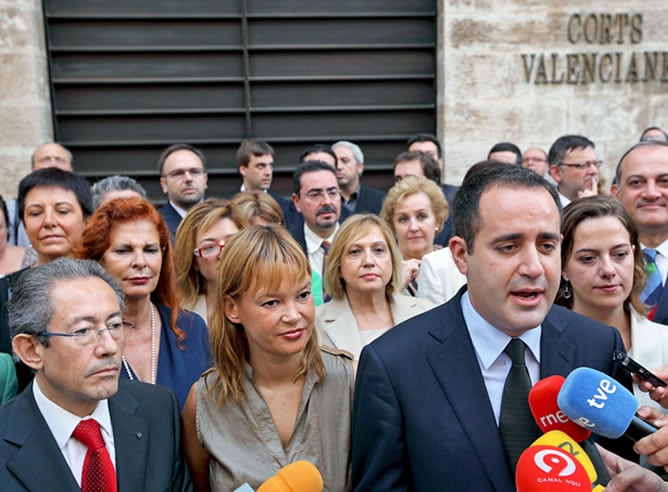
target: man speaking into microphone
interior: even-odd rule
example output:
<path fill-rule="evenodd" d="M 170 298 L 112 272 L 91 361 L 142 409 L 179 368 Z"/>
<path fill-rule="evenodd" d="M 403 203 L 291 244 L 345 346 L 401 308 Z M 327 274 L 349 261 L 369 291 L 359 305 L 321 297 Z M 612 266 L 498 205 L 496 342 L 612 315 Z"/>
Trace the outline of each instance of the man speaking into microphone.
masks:
<path fill-rule="evenodd" d="M 449 302 L 398 325 L 364 349 L 359 360 L 353 415 L 352 475 L 354 491 L 385 490 L 511 492 L 515 490 L 514 468 L 520 454 L 540 435 L 526 400 L 532 384 L 553 374 L 567 376 L 575 367 L 589 366 L 630 384 L 627 374 L 619 373 L 612 360 L 612 352 L 623 347 L 618 331 L 572 312 L 553 305 L 560 279 L 561 211 L 559 199 L 553 188 L 541 177 L 522 167 L 487 163 L 464 181 L 454 200 L 454 233 L 448 245 L 459 271 L 467 277 L 467 285 Z"/>

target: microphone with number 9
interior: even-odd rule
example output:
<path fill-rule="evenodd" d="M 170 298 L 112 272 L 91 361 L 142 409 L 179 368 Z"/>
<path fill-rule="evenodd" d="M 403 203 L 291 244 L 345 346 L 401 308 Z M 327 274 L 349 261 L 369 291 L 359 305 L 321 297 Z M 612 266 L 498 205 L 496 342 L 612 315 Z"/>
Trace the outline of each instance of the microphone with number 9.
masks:
<path fill-rule="evenodd" d="M 516 484 L 517 492 L 566 492 L 585 491 L 590 492 L 592 489 L 590 480 L 583 466 L 570 454 L 558 447 L 554 446 L 533 444 L 521 454 L 516 467 Z"/>

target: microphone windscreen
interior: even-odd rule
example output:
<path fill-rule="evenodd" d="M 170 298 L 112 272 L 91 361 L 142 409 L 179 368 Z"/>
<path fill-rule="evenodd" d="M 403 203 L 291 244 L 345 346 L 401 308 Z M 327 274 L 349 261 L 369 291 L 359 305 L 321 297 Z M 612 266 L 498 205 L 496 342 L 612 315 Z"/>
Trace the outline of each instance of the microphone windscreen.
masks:
<path fill-rule="evenodd" d="M 570 454 L 555 446 L 532 445 L 521 454 L 516 467 L 516 486 L 517 492 L 559 492 L 592 491 L 592 486 L 586 472 L 580 463 Z"/>
<path fill-rule="evenodd" d="M 582 442 L 591 435 L 590 431 L 578 425 L 566 416 L 566 414 L 559 408 L 557 401 L 558 395 L 563 385 L 565 378 L 559 375 L 554 375 L 538 381 L 531 389 L 528 398 L 530 409 L 536 422 L 543 433 L 547 433 L 554 430 L 558 430 L 565 433 L 577 442 Z"/>
<path fill-rule="evenodd" d="M 634 417 L 638 404 L 637 399 L 622 385 L 602 372 L 590 368 L 580 367 L 571 372 L 564 383 L 557 399 L 558 405 L 568 417 L 580 425 L 602 436 L 615 439 L 624 434 Z"/>
<path fill-rule="evenodd" d="M 323 488 L 323 482 L 321 474 L 315 466 L 309 462 L 304 460 L 300 460 L 287 465 L 280 470 L 275 475 L 264 482 L 257 490 L 257 492 L 322 492 Z"/>
<path fill-rule="evenodd" d="M 594 465 L 584 449 L 574 440 L 570 436 L 563 432 L 558 430 L 554 430 L 548 432 L 536 439 L 532 445 L 538 445 L 551 446 L 559 448 L 573 456 L 584 468 L 591 483 L 593 483 L 597 480 L 598 476 Z"/>

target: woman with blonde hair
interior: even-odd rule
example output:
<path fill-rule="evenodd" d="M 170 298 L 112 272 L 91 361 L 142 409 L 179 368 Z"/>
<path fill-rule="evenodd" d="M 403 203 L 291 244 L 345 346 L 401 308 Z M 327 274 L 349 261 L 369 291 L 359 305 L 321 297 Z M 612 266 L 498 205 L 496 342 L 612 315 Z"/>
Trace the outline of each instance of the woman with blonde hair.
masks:
<path fill-rule="evenodd" d="M 285 219 L 279 203 L 271 196 L 267 193 L 259 191 L 245 191 L 238 193 L 232 197 L 231 202 L 239 207 L 246 216 L 250 224 L 255 225 L 263 225 L 272 224 L 285 225 Z"/>
<path fill-rule="evenodd" d="M 191 208 L 178 227 L 175 238 L 175 263 L 178 288 L 182 307 L 198 314 L 206 321 L 211 318 L 214 303 L 212 298 L 217 277 L 217 271 L 226 242 L 241 229 L 249 225 L 245 216 L 237 206 L 226 200 L 208 199 Z"/>
<path fill-rule="evenodd" d="M 402 283 L 407 293 L 413 296 L 417 295 L 418 285 L 418 274 L 422 257 L 435 250 L 434 241 L 436 235 L 448 216 L 448 204 L 439 186 L 432 181 L 420 176 L 408 176 L 397 183 L 389 190 L 381 211 L 380 215 L 390 226 L 396 239 L 403 260 L 402 265 Z"/>
<path fill-rule="evenodd" d="M 228 242 L 218 273 L 216 308 L 209 327 L 216 364 L 192 387 L 183 415 L 184 449 L 196 490 L 233 490 L 245 483 L 255 488 L 281 468 L 297 460 L 306 459 L 315 465 L 322 475 L 326 491 L 341 491 L 349 489 L 349 472 L 353 378 L 352 361 L 344 354 L 337 354 L 319 347 L 313 324 L 315 307 L 311 294 L 310 266 L 301 248 L 284 228 L 275 225 L 252 226 L 241 231 Z"/>
<path fill-rule="evenodd" d="M 397 324 L 432 307 L 432 302 L 398 293 L 401 259 L 391 230 L 381 218 L 374 214 L 355 214 L 345 221 L 338 230 L 325 261 L 325 287 L 332 299 L 316 308 L 316 327 L 322 344 L 349 351 L 357 360 L 363 346 L 372 341 Z"/>

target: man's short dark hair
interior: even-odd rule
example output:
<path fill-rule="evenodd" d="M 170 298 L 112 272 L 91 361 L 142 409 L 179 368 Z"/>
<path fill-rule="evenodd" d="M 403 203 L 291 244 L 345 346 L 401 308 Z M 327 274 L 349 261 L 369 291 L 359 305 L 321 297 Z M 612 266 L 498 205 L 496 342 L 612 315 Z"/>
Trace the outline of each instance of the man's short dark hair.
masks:
<path fill-rule="evenodd" d="M 558 138 L 552 145 L 548 153 L 548 162 L 550 166 L 556 166 L 562 163 L 564 158 L 567 153 L 575 149 L 595 148 L 595 144 L 586 137 L 578 135 L 566 135 Z"/>
<path fill-rule="evenodd" d="M 293 190 L 296 195 L 300 197 L 301 183 L 301 179 L 302 175 L 313 172 L 322 171 L 327 171 L 332 173 L 336 178 L 336 170 L 329 164 L 323 161 L 315 160 L 309 160 L 298 165 L 293 174 Z"/>
<path fill-rule="evenodd" d="M 195 147 L 189 144 L 185 143 L 178 143 L 171 145 L 164 150 L 160 156 L 158 162 L 158 169 L 162 177 L 165 162 L 170 155 L 175 152 L 181 150 L 187 150 L 195 154 L 199 158 L 202 163 L 203 168 L 206 169 L 206 159 L 203 152 Z"/>
<path fill-rule="evenodd" d="M 113 290 L 119 302 L 121 313 L 124 308 L 124 294 L 115 280 L 96 261 L 61 258 L 35 268 L 28 269 L 19 277 L 7 306 L 7 313 L 11 336 L 23 333 L 35 334 L 46 330 L 55 310 L 50 294 L 54 282 L 96 277 L 105 281 Z M 48 337 L 37 337 L 43 346 L 48 346 Z"/>
<path fill-rule="evenodd" d="M 405 151 L 396 156 L 393 163 L 393 172 L 398 164 L 415 160 L 419 161 L 424 175 L 428 179 L 435 182 L 440 186 L 441 184 L 441 171 L 437 161 L 430 155 L 420 151 Z"/>
<path fill-rule="evenodd" d="M 480 197 L 487 190 L 493 187 L 504 187 L 520 189 L 545 189 L 551 196 L 557 208 L 561 220 L 562 210 L 558 194 L 553 186 L 533 171 L 519 166 L 511 166 L 501 163 L 494 163 L 481 166 L 467 178 L 463 182 L 456 194 L 453 205 L 454 229 L 454 234 L 464 238 L 469 254 L 473 254 L 473 246 L 475 238 L 480 229 Z"/>
<path fill-rule="evenodd" d="M 25 198 L 28 192 L 34 188 L 41 187 L 56 187 L 71 191 L 74 193 L 82 210 L 84 218 L 88 217 L 94 212 L 90 186 L 85 179 L 68 171 L 64 171 L 58 168 L 43 168 L 32 172 L 24 177 L 19 183 L 18 200 L 17 198 L 18 206 L 19 216 L 23 221 L 25 202 Z"/>
<path fill-rule="evenodd" d="M 330 146 L 320 143 L 316 143 L 305 148 L 301 154 L 299 158 L 299 164 L 304 163 L 308 155 L 319 152 L 325 153 L 333 157 L 334 162 L 338 162 L 338 158 Z"/>
<path fill-rule="evenodd" d="M 257 157 L 268 154 L 275 158 L 275 152 L 272 146 L 268 143 L 252 139 L 247 139 L 241 143 L 236 153 L 236 161 L 237 169 L 243 166 L 246 167 L 253 156 Z"/>
<path fill-rule="evenodd" d="M 442 148 L 440 143 L 438 139 L 433 135 L 424 133 L 420 133 L 410 138 L 407 142 L 407 148 L 408 148 L 415 143 L 425 142 L 429 142 L 434 144 L 437 150 L 437 155 L 440 160 L 442 157 Z"/>
<path fill-rule="evenodd" d="M 512 152 L 516 157 L 516 164 L 521 166 L 522 158 L 522 154 L 518 146 L 510 142 L 499 142 L 492 146 L 488 153 L 487 157 L 489 160 L 492 153 L 499 152 Z"/>

